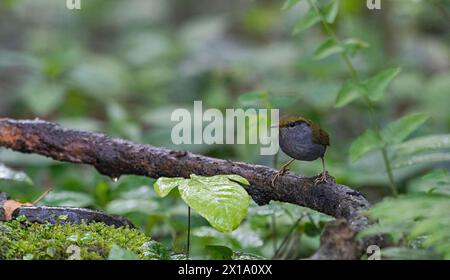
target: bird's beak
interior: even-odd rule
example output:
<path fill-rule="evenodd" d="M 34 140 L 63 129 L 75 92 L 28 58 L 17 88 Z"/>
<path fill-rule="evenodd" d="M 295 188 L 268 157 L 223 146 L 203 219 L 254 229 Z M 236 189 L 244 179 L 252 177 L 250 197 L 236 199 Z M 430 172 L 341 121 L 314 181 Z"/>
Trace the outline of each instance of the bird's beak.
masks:
<path fill-rule="evenodd" d="M 278 128 L 280 126 L 278 125 L 272 125 L 271 128 Z"/>

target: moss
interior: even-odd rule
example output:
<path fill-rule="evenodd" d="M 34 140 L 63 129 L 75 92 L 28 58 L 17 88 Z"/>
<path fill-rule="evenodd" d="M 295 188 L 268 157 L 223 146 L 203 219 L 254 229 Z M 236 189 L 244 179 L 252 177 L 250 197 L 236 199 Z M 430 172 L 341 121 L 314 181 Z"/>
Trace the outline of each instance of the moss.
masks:
<path fill-rule="evenodd" d="M 71 259 L 69 258 L 96 260 L 107 259 L 111 248 L 115 245 L 135 254 L 142 259 L 163 259 L 168 258 L 169 254 L 166 248 L 155 241 L 151 241 L 149 237 L 135 229 L 129 228 L 117 228 L 100 223 L 84 224 L 79 225 L 69 224 L 39 224 L 27 222 L 19 219 L 7 222 L 0 222 L 0 259 Z"/>

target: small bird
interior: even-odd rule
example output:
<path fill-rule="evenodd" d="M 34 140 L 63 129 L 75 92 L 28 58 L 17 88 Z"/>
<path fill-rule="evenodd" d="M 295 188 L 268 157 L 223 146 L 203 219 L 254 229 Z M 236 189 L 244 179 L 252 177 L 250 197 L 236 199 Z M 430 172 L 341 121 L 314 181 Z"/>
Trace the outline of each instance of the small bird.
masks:
<path fill-rule="evenodd" d="M 288 167 L 294 160 L 311 161 L 318 159 L 320 157 L 322 161 L 323 170 L 319 177 L 316 179 L 315 183 L 327 182 L 327 172 L 325 168 L 325 164 L 324 157 L 326 149 L 330 145 L 328 133 L 323 130 L 318 124 L 314 123 L 310 120 L 300 116 L 288 116 L 281 118 L 278 125 L 274 126 L 279 128 L 279 144 L 283 152 L 293 158 L 282 166 L 280 170 L 276 174 L 272 180 L 272 185 L 274 185 L 275 180 L 289 170 Z"/>

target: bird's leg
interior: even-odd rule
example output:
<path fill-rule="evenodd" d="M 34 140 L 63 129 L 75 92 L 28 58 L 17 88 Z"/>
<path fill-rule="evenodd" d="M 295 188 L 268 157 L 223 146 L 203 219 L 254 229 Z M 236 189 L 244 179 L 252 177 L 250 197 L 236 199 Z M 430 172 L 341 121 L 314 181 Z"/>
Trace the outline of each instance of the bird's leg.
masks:
<path fill-rule="evenodd" d="M 325 161 L 323 155 L 321 158 L 323 170 L 320 175 L 315 181 L 315 183 L 316 185 L 320 183 L 328 183 L 328 172 L 326 170 L 325 165 Z"/>
<path fill-rule="evenodd" d="M 295 162 L 295 159 L 292 159 L 290 160 L 281 167 L 280 169 L 275 175 L 272 180 L 272 186 L 273 186 L 277 178 L 282 175 L 287 171 L 289 170 L 288 167 L 294 160 Z"/>

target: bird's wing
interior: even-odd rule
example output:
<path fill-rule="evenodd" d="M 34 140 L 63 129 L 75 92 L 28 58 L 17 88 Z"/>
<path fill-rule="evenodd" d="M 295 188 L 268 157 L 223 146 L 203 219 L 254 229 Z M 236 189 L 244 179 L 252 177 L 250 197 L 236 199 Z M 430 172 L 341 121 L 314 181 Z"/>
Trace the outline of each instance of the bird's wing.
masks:
<path fill-rule="evenodd" d="M 312 124 L 313 132 L 313 141 L 314 143 L 323 145 L 328 146 L 330 145 L 329 136 L 327 132 L 323 130 L 320 126 L 314 123 Z"/>

